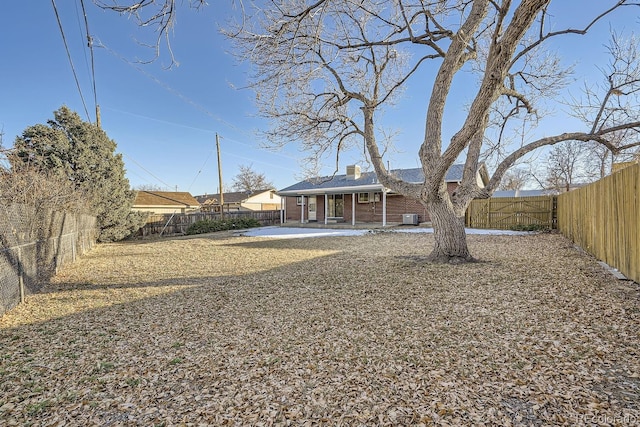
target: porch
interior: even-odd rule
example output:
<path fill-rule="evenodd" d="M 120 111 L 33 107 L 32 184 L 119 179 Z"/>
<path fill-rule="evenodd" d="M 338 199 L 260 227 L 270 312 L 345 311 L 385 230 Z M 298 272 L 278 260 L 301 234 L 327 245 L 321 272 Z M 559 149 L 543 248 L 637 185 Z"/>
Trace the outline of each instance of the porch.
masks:
<path fill-rule="evenodd" d="M 320 227 L 333 226 L 351 228 L 383 227 L 407 224 L 408 217 L 411 225 L 430 221 L 429 216 L 425 208 L 416 200 L 384 191 L 346 192 L 340 193 L 331 193 L 299 194 L 282 197 L 282 222 L 288 224 L 316 224 Z"/>
<path fill-rule="evenodd" d="M 412 225 L 404 225 L 400 222 L 387 222 L 384 226 L 382 222 L 363 222 L 359 221 L 354 224 L 350 222 L 325 223 L 323 222 L 306 222 L 304 223 L 292 221 L 291 222 L 281 223 L 279 227 L 296 228 L 311 228 L 334 229 L 386 229 L 398 227 L 416 227 Z M 432 226 L 431 222 L 421 222 L 417 227 L 423 227 L 427 228 Z"/>

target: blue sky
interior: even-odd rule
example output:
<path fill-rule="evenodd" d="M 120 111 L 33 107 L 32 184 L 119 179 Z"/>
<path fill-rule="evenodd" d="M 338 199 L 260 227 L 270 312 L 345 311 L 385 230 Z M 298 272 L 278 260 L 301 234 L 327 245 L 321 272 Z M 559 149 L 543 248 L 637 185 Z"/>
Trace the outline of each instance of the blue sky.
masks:
<path fill-rule="evenodd" d="M 299 160 L 305 156 L 294 145 L 277 152 L 261 148 L 255 129 L 264 129 L 267 124 L 256 117 L 251 91 L 236 89 L 245 85 L 247 66 L 238 64 L 228 52 L 230 45 L 217 31 L 228 16 L 230 2 L 212 1 L 209 6 L 197 11 L 181 6 L 172 36 L 172 47 L 179 66 L 165 71 L 169 56 L 164 48 L 160 60 L 150 64 L 135 63 L 136 58 L 147 59 L 154 55 L 135 41 L 149 40 L 150 32 L 141 31 L 132 20 L 99 9 L 89 0 L 85 0 L 89 28 L 94 40 L 96 92 L 101 111 L 102 127 L 118 145 L 118 150 L 123 156 L 131 186 L 151 185 L 198 194 L 218 192 L 215 134 L 220 135 L 224 181 L 229 186 L 240 165 L 249 165 L 258 172 L 262 173 L 280 189 L 292 184 L 303 178 Z M 4 3 L 0 17 L 0 128 L 4 134 L 3 146 L 7 147 L 27 126 L 46 122 L 61 105 L 65 105 L 87 118 L 69 63 L 51 1 L 45 0 L 23 0 Z M 418 167 L 417 154 L 424 126 L 425 88 L 415 84 L 406 91 L 405 101 L 385 116 L 401 131 L 395 152 L 389 157 L 392 167 Z M 91 121 L 95 120 L 94 104 L 88 50 L 84 33 L 84 22 L 79 0 L 57 0 L 57 7 Z M 565 38 L 563 43 L 554 45 L 570 63 L 588 59 L 590 64 L 576 77 L 596 79 L 595 63 L 605 61 L 603 45 L 611 27 L 628 32 L 639 24 L 637 10 L 633 14 L 618 13 L 608 22 L 601 23 L 595 32 L 587 37 Z M 598 4 L 610 4 L 604 1 L 561 2 L 560 17 L 577 23 Z M 583 129 L 567 129 L 567 117 L 559 108 L 540 132 L 550 133 Z M 445 129 L 445 135 L 453 130 L 457 111 L 461 112 L 470 92 L 462 91 L 454 95 L 449 111 L 454 117 L 451 129 Z M 340 168 L 360 160 L 360 153 L 347 153 Z M 334 164 L 328 162 L 323 173 L 332 173 Z"/>

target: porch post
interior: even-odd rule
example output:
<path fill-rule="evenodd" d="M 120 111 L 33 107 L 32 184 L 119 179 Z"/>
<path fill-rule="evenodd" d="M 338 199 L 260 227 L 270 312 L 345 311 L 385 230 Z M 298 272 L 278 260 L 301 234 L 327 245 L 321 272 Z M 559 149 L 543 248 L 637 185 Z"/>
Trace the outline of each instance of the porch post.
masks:
<path fill-rule="evenodd" d="M 286 221 L 286 201 L 287 197 L 281 197 L 281 207 L 280 212 L 281 220 L 281 224 L 284 224 Z"/>
<path fill-rule="evenodd" d="M 352 226 L 355 226 L 356 222 L 356 193 L 352 193 Z"/>
<path fill-rule="evenodd" d="M 383 209 L 382 216 L 382 225 L 384 228 L 387 224 L 387 197 L 387 193 L 385 189 L 383 189 L 382 192 Z"/>
<path fill-rule="evenodd" d="M 324 198 L 325 196 L 324 211 L 324 224 L 327 225 L 328 223 L 328 194 L 325 193 Z"/>
<path fill-rule="evenodd" d="M 304 216 L 305 206 L 305 197 L 303 194 L 301 197 L 301 221 L 302 225 L 304 222 L 305 214 Z"/>

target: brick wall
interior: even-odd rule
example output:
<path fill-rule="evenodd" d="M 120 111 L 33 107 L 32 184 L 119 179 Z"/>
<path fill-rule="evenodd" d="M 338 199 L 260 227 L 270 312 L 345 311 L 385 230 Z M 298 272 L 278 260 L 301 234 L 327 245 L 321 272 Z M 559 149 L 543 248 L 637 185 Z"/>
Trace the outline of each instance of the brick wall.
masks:
<path fill-rule="evenodd" d="M 402 214 L 418 214 L 420 222 L 429 222 L 430 218 L 427 211 L 424 207 L 418 200 L 399 195 L 387 195 L 387 222 L 392 223 L 402 223 Z M 379 201 L 375 201 L 374 193 L 370 193 L 370 197 L 371 201 L 366 203 L 359 203 L 357 194 L 355 195 L 356 213 L 355 212 L 356 222 L 362 222 L 381 223 L 383 211 L 382 197 L 382 193 L 377 193 Z M 297 197 L 285 197 L 286 217 L 286 222 L 300 222 L 301 216 L 301 206 L 297 205 Z M 348 223 L 352 222 L 352 194 L 343 194 L 344 208 L 343 220 Z M 316 197 L 316 220 L 320 223 L 324 223 L 325 203 L 325 199 L 323 194 Z M 308 222 L 308 197 L 305 195 L 305 222 Z M 451 194 L 457 187 L 457 183 L 448 183 L 448 190 Z"/>

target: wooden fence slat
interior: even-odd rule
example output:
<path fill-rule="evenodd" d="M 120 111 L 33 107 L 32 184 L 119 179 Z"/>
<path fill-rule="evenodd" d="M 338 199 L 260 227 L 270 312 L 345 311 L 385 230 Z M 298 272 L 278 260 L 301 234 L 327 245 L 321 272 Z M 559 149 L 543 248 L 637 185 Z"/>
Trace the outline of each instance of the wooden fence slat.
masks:
<path fill-rule="evenodd" d="M 534 226 L 554 228 L 555 224 L 555 196 L 537 196 L 531 197 L 494 198 L 473 200 L 466 213 L 466 225 L 473 228 L 496 229 L 509 229 L 522 226 Z"/>
<path fill-rule="evenodd" d="M 640 164 L 636 164 L 620 170 L 596 182 L 582 188 L 558 196 L 558 227 L 561 233 L 595 257 L 616 268 L 630 279 L 640 283 Z"/>

